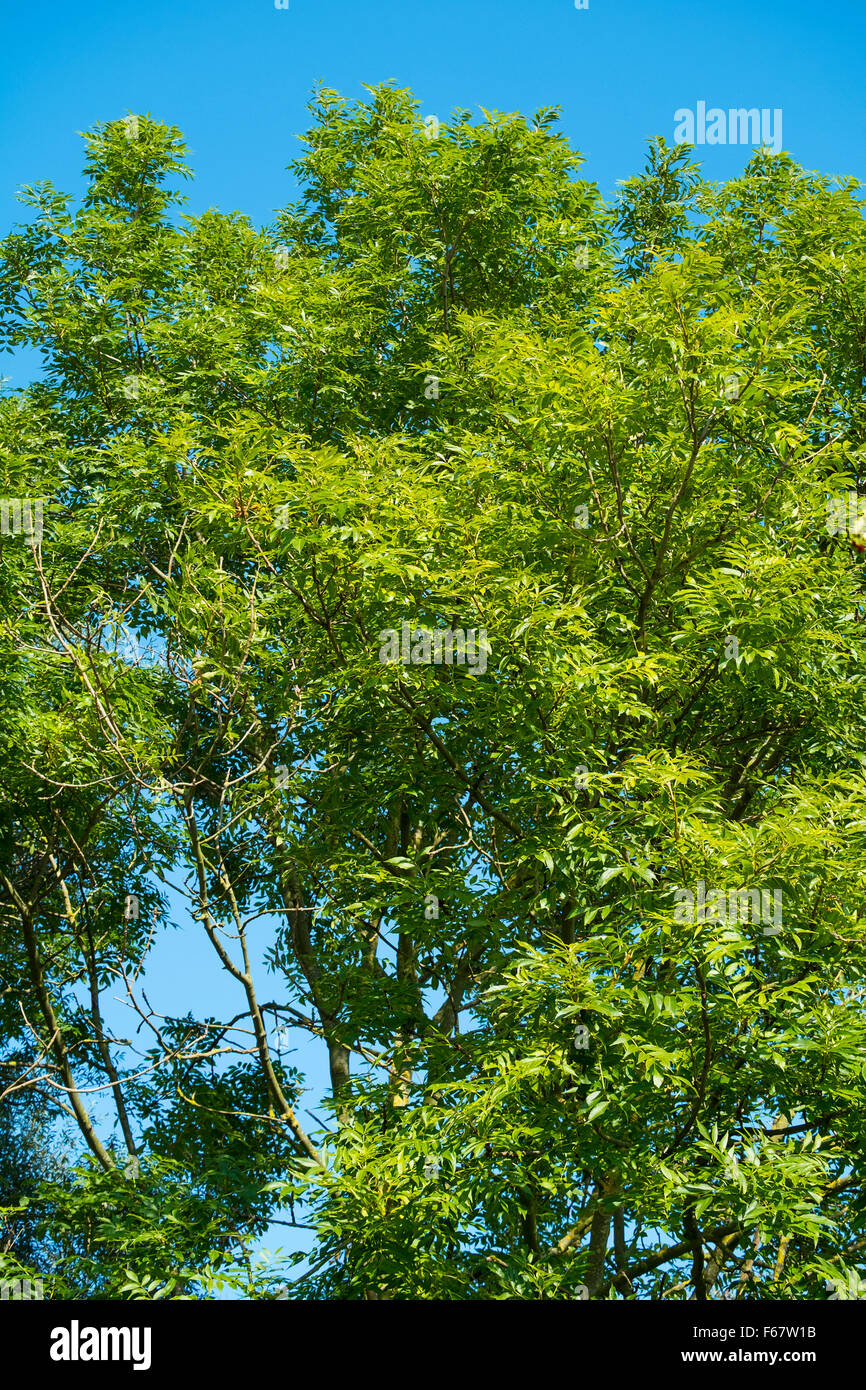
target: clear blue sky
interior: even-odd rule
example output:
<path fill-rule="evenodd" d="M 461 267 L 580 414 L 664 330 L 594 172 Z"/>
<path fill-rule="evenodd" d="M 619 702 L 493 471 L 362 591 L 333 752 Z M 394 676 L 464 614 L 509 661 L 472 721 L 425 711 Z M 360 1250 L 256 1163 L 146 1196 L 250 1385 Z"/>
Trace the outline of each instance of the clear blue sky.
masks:
<path fill-rule="evenodd" d="M 285 167 L 301 150 L 295 137 L 307 127 L 306 104 L 318 80 L 352 98 L 362 97 L 362 85 L 392 80 L 415 91 L 425 112 L 444 120 L 456 106 L 532 113 L 543 105 L 561 105 L 564 132 L 588 160 L 584 170 L 607 194 L 642 167 L 647 139 L 657 133 L 673 139 L 675 110 L 697 106 L 783 109 L 783 146 L 808 168 L 866 179 L 864 64 L 866 57 L 866 0 L 718 0 L 591 0 L 580 12 L 571 0 L 291 0 L 286 11 L 266 0 L 79 0 L 73 4 L 6 4 L 0 34 L 0 229 L 25 214 L 14 201 L 17 188 L 40 179 L 79 193 L 82 150 L 78 132 L 133 110 L 176 125 L 185 133 L 196 178 L 188 188 L 189 212 L 242 210 L 261 226 L 296 193 Z M 241 1010 L 237 988 L 219 969 L 198 931 L 189 927 L 159 936 L 147 976 L 153 1004 L 166 1012 Z M 707 177 L 722 179 L 741 170 L 749 155 L 748 148 L 712 145 L 699 150 Z M 0 371 L 16 385 L 25 383 L 34 359 L 0 360 Z M 312 1072 L 314 1087 L 325 1079 L 320 1060 Z M 261 996 L 274 997 L 264 980 Z"/>
<path fill-rule="evenodd" d="M 308 127 L 307 101 L 319 80 L 353 98 L 363 97 L 362 85 L 392 80 L 415 91 L 426 113 L 445 119 L 457 106 L 533 113 L 543 105 L 561 105 L 564 132 L 588 160 L 583 171 L 607 193 L 642 167 L 647 140 L 657 133 L 673 140 L 676 110 L 695 107 L 782 109 L 782 143 L 804 166 L 866 179 L 864 65 L 866 54 L 866 0 L 717 0 L 589 0 L 589 9 L 576 10 L 574 0 L 291 0 L 287 10 L 265 0 L 79 0 L 74 4 L 7 4 L 0 31 L 0 229 L 24 215 L 14 196 L 20 186 L 46 179 L 62 190 L 79 191 L 82 148 L 78 132 L 134 110 L 182 128 L 196 180 L 186 187 L 189 212 L 241 210 L 260 226 L 297 191 L 285 167 L 302 149 L 296 137 Z M 747 147 L 713 144 L 699 149 L 707 178 L 727 178 L 742 169 L 750 152 Z M 0 358 L 0 372 L 12 386 L 22 385 L 39 369 L 35 354 L 23 350 L 16 359 Z"/>
<path fill-rule="evenodd" d="M 291 195 L 291 181 L 285 170 L 306 124 L 305 103 L 318 79 L 354 98 L 363 85 L 391 79 L 416 91 L 427 112 L 444 119 L 457 105 L 533 112 L 543 105 L 561 104 L 568 138 L 588 157 L 586 172 L 607 191 L 641 166 L 645 140 L 657 133 L 672 137 L 674 110 L 705 100 L 708 106 L 783 108 L 785 145 L 803 164 L 832 173 L 864 174 L 866 15 L 865 0 L 718 0 L 589 0 L 589 10 L 577 11 L 572 0 L 291 0 L 284 11 L 269 0 L 79 0 L 73 4 L 6 4 L 0 39 L 0 226 L 14 217 L 15 187 L 43 178 L 69 189 L 77 187 L 82 152 L 76 132 L 134 110 L 178 125 L 187 137 L 197 177 L 190 190 L 190 209 L 241 209 L 261 224 Z M 743 166 L 746 149 L 708 146 L 703 151 L 708 174 L 723 177 Z"/>

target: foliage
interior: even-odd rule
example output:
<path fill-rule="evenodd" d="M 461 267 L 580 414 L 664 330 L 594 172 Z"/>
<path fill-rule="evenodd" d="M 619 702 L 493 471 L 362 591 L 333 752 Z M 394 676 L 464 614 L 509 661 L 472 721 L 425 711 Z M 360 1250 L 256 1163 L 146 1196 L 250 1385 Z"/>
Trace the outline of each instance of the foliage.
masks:
<path fill-rule="evenodd" d="M 43 538 L 0 537 L 0 865 L 5 1083 L 37 1094 L 76 1128 L 88 1158 L 5 1206 L 37 1213 L 54 1239 L 52 1278 L 74 1298 L 274 1296 L 275 1269 L 254 1266 L 250 1244 L 289 1210 L 316 1228 L 316 1245 L 289 1296 L 332 1299 L 815 1298 L 861 1263 L 864 1066 L 864 601 L 859 545 L 827 529 L 827 500 L 862 488 L 866 241 L 859 193 L 761 149 L 737 180 L 705 184 L 684 149 L 653 142 L 647 169 L 608 207 L 545 110 L 534 118 L 460 112 L 436 134 L 409 94 L 385 85 L 355 106 L 322 89 L 297 174 L 302 196 L 261 233 L 239 214 L 183 217 L 170 181 L 186 173 L 180 134 L 147 118 L 103 125 L 87 136 L 87 194 L 80 207 L 45 183 L 26 194 L 32 220 L 6 237 L 0 269 L 1 341 L 41 351 L 43 378 L 0 401 L 2 495 L 46 499 Z M 234 1017 L 159 1018 L 142 990 L 149 949 L 174 922 L 207 938 L 238 992 Z M 403 629 L 485 630 L 486 667 L 380 661 L 385 634 Z M 676 910 L 697 887 L 782 893 L 782 926 Z M 313 1129 L 304 1111 L 305 1065 L 283 1067 L 278 1029 L 327 1054 L 331 1089 Z M 104 1002 L 119 992 L 137 1012 L 146 1044 L 117 1038 Z"/>

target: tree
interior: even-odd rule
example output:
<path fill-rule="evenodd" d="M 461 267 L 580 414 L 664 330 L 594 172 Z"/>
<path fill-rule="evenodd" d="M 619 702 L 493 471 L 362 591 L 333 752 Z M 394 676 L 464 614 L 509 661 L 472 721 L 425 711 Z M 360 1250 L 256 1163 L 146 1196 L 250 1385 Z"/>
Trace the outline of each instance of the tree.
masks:
<path fill-rule="evenodd" d="M 5 344 L 40 348 L 45 378 L 2 401 L 0 441 L 8 497 L 44 499 L 44 535 L 2 538 L 4 987 L 30 1020 L 17 1073 L 74 1119 L 87 1153 L 74 1178 L 42 1187 L 42 1211 L 68 1238 L 55 1270 L 77 1297 L 205 1297 L 221 1280 L 255 1298 L 273 1294 L 272 1271 L 254 1269 L 247 1248 L 277 1212 L 301 1212 L 318 1242 L 291 1294 L 314 1298 L 814 1298 L 858 1268 L 862 1241 L 864 703 L 863 576 L 852 539 L 862 478 L 866 246 L 859 193 L 760 150 L 739 178 L 717 188 L 660 141 L 613 208 L 583 179 L 551 111 L 426 125 L 411 94 L 382 86 L 356 106 L 321 90 L 297 174 L 303 195 L 263 233 L 238 214 L 179 219 L 164 181 L 186 172 L 179 132 L 138 116 L 86 136 L 88 192 L 80 208 L 46 184 L 27 194 L 34 219 L 5 240 L 0 296 Z M 238 988 L 237 1017 L 156 1018 L 139 985 L 151 940 L 168 926 L 170 885 Z M 282 1064 L 277 1030 L 317 1041 L 328 1055 L 331 1091 L 315 1130 L 303 1112 L 304 1074 Z M 150 1038 L 139 1050 L 111 1036 L 100 1000 L 120 984 Z"/>

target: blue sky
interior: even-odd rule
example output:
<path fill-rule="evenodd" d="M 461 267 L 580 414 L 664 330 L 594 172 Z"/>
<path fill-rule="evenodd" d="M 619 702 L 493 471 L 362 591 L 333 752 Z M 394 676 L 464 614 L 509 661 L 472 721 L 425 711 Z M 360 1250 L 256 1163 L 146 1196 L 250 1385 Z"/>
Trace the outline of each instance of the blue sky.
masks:
<path fill-rule="evenodd" d="M 15 215 L 14 192 L 23 183 L 46 178 L 65 188 L 76 188 L 82 159 L 78 131 L 133 110 L 176 124 L 187 137 L 197 178 L 190 191 L 190 209 L 241 209 L 261 224 L 292 194 L 285 167 L 296 152 L 311 88 L 320 80 L 354 98 L 362 85 L 391 79 L 414 90 L 427 112 L 444 119 L 456 106 L 533 112 L 543 105 L 562 105 L 566 134 L 588 158 L 586 172 L 607 191 L 639 169 L 648 136 L 673 133 L 673 111 L 705 100 L 708 106 L 783 108 L 785 146 L 804 164 L 832 173 L 864 174 L 866 10 L 862 0 L 770 0 L 699 3 L 695 0 L 589 0 L 589 9 L 577 11 L 571 0 L 289 0 L 288 10 L 276 10 L 273 0 L 79 0 L 73 5 L 7 5 L 0 46 L 0 210 L 3 226 Z M 723 178 L 743 166 L 746 149 L 709 147 L 703 151 L 709 175 Z"/>
<path fill-rule="evenodd" d="M 861 0 L 766 0 L 699 3 L 695 0 L 591 0 L 584 11 L 568 0 L 289 0 L 289 9 L 276 9 L 275 0 L 80 0 L 73 6 L 6 6 L 0 37 L 0 228 L 24 216 L 15 191 L 40 179 L 68 191 L 81 190 L 82 145 L 78 132 L 133 110 L 176 125 L 185 134 L 196 179 L 185 187 L 189 212 L 241 210 L 260 226 L 297 193 L 286 165 L 302 151 L 297 136 L 308 127 L 307 102 L 319 81 L 352 98 L 364 97 L 363 85 L 392 80 L 415 91 L 426 113 L 446 119 L 456 107 L 533 113 L 542 106 L 560 105 L 566 136 L 587 157 L 584 172 L 608 194 L 643 166 L 647 140 L 658 133 L 673 140 L 678 109 L 753 108 L 782 111 L 782 145 L 807 167 L 866 179 L 866 106 L 861 68 L 866 46 L 866 4 Z M 743 169 L 750 148 L 715 144 L 698 149 L 707 177 L 725 179 Z M 0 359 L 0 372 L 12 386 L 23 385 L 38 368 L 34 353 Z"/>
<path fill-rule="evenodd" d="M 445 120 L 457 106 L 532 113 L 542 106 L 561 105 L 565 134 L 588 159 L 584 171 L 608 194 L 642 167 L 647 139 L 658 133 L 672 140 L 677 109 L 755 107 L 783 111 L 783 146 L 807 167 L 838 175 L 866 176 L 863 58 L 866 53 L 865 0 L 770 0 L 699 3 L 695 0 L 591 0 L 584 11 L 569 0 L 294 0 L 281 10 L 270 0 L 78 0 L 74 5 L 7 5 L 0 32 L 0 222 L 4 229 L 26 214 L 14 201 L 17 188 L 42 179 L 79 193 L 82 149 L 78 132 L 133 110 L 178 125 L 187 139 L 195 180 L 188 188 L 189 212 L 242 210 L 260 225 L 296 194 L 286 165 L 299 154 L 311 90 L 320 81 L 353 99 L 363 96 L 362 85 L 392 80 L 415 91 L 426 113 Z M 241 1010 L 238 988 L 219 969 L 208 944 L 191 928 L 160 934 L 146 976 L 154 1007 L 167 1012 Z M 724 179 L 743 169 L 749 148 L 715 145 L 698 150 L 707 177 Z M 0 371 L 15 385 L 25 384 L 33 358 L 0 361 Z M 315 1084 L 325 1076 L 320 1061 L 312 1072 Z M 270 984 L 262 980 L 261 996 L 274 997 Z"/>

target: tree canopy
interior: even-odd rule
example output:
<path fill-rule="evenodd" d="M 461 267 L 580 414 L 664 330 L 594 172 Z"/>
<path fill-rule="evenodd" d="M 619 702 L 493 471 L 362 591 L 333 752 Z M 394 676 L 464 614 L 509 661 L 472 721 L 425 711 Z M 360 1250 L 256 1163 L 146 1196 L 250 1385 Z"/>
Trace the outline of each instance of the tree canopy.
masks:
<path fill-rule="evenodd" d="M 40 352 L 41 378 L 0 400 L 2 496 L 41 503 L 41 533 L 8 523 L 0 540 L 0 1110 L 10 1133 L 32 1110 L 73 1144 L 74 1162 L 19 1181 L 0 1143 L 1 1269 L 35 1269 L 59 1298 L 290 1296 L 323 1299 L 817 1299 L 862 1268 L 866 938 L 864 597 L 856 494 L 865 487 L 866 246 L 860 190 L 761 149 L 734 181 L 706 182 L 685 147 L 652 142 L 646 169 L 606 202 L 557 128 L 557 111 L 429 122 L 410 93 L 383 85 L 356 104 L 321 89 L 296 174 L 300 197 L 262 231 L 239 213 L 184 216 L 176 182 L 188 173 L 180 132 L 140 115 L 89 132 L 82 202 L 43 183 L 25 193 L 30 219 L 1 243 L 0 345 Z M 175 930 L 204 935 L 236 989 L 237 1009 L 222 1017 L 197 998 L 184 1018 L 159 1015 L 147 992 L 148 951 Z M 278 1219 L 312 1228 L 302 1273 L 255 1261 L 256 1244 Z M 329 1091 L 311 1101 L 307 1073 L 314 1048 L 328 1059 Z M 116 995 L 133 1020 L 118 1034 Z"/>

